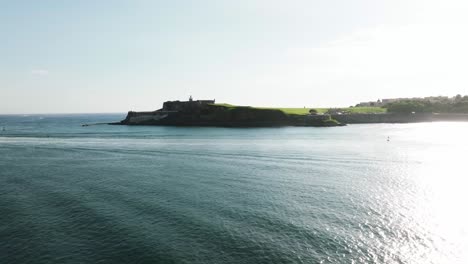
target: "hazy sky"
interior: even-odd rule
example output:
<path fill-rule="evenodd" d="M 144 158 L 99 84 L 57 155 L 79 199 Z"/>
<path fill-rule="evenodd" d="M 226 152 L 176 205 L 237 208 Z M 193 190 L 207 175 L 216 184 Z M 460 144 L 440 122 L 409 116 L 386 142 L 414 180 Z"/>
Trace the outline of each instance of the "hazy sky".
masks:
<path fill-rule="evenodd" d="M 0 0 L 0 113 L 40 113 L 125 112 L 129 110 L 155 110 L 166 100 L 187 99 L 191 94 L 196 99 L 215 99 L 219 102 L 259 106 L 348 106 L 364 101 L 395 97 L 468 94 L 468 1 L 446 0 L 442 1 L 420 0 L 346 0 L 308 1 L 242 0 L 233 1 L 133 0 L 124 1 L 48 0 Z"/>

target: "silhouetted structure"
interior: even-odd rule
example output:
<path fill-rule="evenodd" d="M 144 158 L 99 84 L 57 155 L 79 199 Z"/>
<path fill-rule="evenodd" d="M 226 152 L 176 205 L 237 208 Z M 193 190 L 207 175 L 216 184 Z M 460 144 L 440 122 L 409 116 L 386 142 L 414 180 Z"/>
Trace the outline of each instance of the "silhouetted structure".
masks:
<path fill-rule="evenodd" d="M 194 101 L 192 97 L 193 96 L 190 96 L 189 101 L 167 101 L 163 103 L 163 107 L 162 110 L 165 111 L 180 111 L 187 110 L 195 108 L 198 108 L 203 105 L 211 104 L 215 104 L 215 100 L 198 100 Z"/>

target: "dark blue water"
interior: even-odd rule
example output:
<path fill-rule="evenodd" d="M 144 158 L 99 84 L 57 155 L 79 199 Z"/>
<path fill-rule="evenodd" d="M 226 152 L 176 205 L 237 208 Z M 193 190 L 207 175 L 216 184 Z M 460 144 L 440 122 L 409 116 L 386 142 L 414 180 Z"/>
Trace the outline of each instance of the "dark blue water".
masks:
<path fill-rule="evenodd" d="M 0 116 L 0 152 L 0 263 L 468 263 L 468 231 L 466 154 L 468 150 L 468 123 L 440 123 L 357 125 L 334 128 L 272 128 L 250 129 L 147 127 L 97 125 L 84 128 L 81 124 L 122 120 L 124 115 L 56 115 Z"/>

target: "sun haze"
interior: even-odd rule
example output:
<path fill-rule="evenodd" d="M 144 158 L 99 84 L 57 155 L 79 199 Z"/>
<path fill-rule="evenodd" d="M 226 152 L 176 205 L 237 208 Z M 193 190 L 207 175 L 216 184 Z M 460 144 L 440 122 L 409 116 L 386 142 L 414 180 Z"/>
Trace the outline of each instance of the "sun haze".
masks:
<path fill-rule="evenodd" d="M 380 98 L 468 94 L 468 81 L 465 76 L 468 69 L 468 38 L 466 33 L 468 5 L 465 1 L 388 0 L 384 1 L 276 1 L 254 0 L 230 1 L 45 1 L 2 1 L 0 12 L 0 86 L 1 96 L 0 113 L 43 113 L 122 112 L 129 110 L 155 110 L 166 100 L 187 99 L 190 94 L 199 99 L 214 99 L 218 102 L 256 106 L 309 107 L 346 106 Z"/>

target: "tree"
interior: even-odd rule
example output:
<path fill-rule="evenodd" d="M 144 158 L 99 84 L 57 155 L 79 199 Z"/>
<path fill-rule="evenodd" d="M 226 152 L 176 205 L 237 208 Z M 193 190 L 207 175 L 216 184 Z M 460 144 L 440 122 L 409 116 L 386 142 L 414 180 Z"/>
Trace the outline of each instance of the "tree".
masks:
<path fill-rule="evenodd" d="M 431 108 L 429 104 L 426 103 L 421 101 L 409 100 L 405 100 L 397 102 L 388 104 L 386 107 L 388 111 L 388 112 L 399 113 L 410 113 L 414 112 L 418 113 L 425 112 L 431 112 Z"/>

